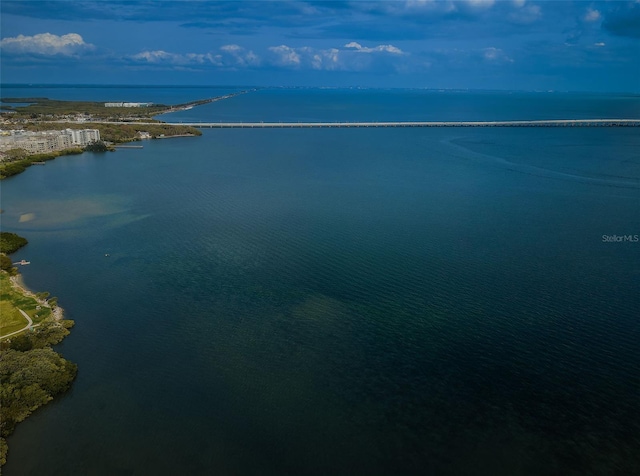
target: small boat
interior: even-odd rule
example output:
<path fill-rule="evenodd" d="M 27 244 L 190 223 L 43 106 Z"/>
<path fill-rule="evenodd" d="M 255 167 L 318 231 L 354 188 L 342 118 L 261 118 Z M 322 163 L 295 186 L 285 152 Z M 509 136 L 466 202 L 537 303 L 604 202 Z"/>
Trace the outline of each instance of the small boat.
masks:
<path fill-rule="evenodd" d="M 27 261 L 23 259 L 23 260 L 20 261 L 12 264 L 16 265 L 29 265 L 30 263 L 30 261 Z"/>

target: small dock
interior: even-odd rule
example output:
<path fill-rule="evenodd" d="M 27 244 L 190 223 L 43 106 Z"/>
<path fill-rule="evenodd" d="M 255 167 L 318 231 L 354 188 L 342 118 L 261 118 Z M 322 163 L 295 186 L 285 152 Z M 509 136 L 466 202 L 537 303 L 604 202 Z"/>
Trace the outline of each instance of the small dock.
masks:
<path fill-rule="evenodd" d="M 44 161 L 35 161 L 30 163 L 33 165 L 46 165 L 46 162 Z"/>
<path fill-rule="evenodd" d="M 116 148 L 129 149 L 141 149 L 144 147 L 141 145 L 115 145 L 112 147 Z"/>

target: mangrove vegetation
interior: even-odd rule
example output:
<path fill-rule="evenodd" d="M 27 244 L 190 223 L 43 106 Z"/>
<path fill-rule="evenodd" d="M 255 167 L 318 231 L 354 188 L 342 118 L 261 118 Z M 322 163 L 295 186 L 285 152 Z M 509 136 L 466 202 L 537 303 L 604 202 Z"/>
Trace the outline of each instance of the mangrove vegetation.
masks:
<path fill-rule="evenodd" d="M 12 253 L 26 244 L 27 240 L 13 233 L 3 232 L 0 235 L 0 244 L 2 248 L 0 279 L 0 466 L 6 462 L 8 448 L 6 439 L 13 431 L 16 425 L 38 409 L 69 388 L 77 372 L 77 365 L 66 360 L 51 348 L 69 334 L 69 329 L 74 325 L 73 321 L 64 319 L 61 309 L 57 307 L 57 299 L 45 292 L 34 294 L 21 288 L 14 282 L 15 268 L 11 268 L 11 259 L 3 252 Z"/>

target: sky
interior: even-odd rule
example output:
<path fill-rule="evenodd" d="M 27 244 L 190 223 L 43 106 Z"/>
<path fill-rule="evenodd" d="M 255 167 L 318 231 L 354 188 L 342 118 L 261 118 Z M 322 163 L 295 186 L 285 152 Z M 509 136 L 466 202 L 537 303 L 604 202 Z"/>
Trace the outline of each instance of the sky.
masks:
<path fill-rule="evenodd" d="M 263 0 L 258 1 L 84 0 L 22 1 L 1 0 L 0 75 L 2 83 L 281 86 L 528 90 L 549 91 L 640 92 L 640 0 L 622 1 L 437 0 L 309 1 Z"/>

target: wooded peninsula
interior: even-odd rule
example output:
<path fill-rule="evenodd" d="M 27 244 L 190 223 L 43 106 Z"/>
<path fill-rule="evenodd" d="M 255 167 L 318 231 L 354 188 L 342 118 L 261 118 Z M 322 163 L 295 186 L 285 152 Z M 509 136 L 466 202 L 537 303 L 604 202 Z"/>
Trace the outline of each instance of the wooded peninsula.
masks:
<path fill-rule="evenodd" d="M 50 297 L 48 293 L 32 293 L 20 285 L 19 276 L 8 255 L 16 251 L 27 244 L 27 240 L 12 233 L 0 232 L 0 349 L 2 353 L 0 363 L 0 467 L 6 462 L 8 448 L 6 439 L 13 431 L 17 423 L 21 422 L 37 409 L 68 389 L 77 374 L 77 365 L 66 360 L 50 347 L 59 342 L 66 336 L 73 325 L 73 321 L 64 319 L 62 309 L 58 307 L 56 298 Z"/>
<path fill-rule="evenodd" d="M 20 173 L 33 164 L 42 164 L 61 155 L 77 154 L 87 151 L 96 152 L 115 151 L 114 145 L 147 139 L 193 136 L 201 136 L 201 131 L 193 127 L 164 123 L 152 117 L 162 114 L 188 109 L 197 106 L 233 97 L 247 91 L 241 91 L 237 93 L 175 105 L 140 103 L 114 103 L 79 101 L 67 101 L 36 97 L 22 98 L 2 98 L 0 110 L 0 141 L 4 141 L 0 147 L 0 180 Z M 63 146 L 34 151 L 19 147 L 19 142 L 11 142 L 15 136 L 60 131 L 86 130 L 89 129 L 99 131 L 100 140 L 78 146 L 69 147 Z"/>

